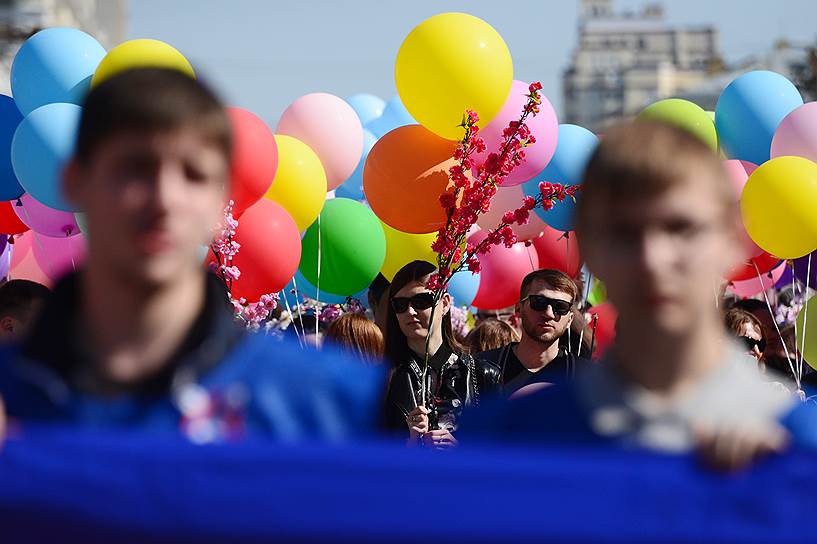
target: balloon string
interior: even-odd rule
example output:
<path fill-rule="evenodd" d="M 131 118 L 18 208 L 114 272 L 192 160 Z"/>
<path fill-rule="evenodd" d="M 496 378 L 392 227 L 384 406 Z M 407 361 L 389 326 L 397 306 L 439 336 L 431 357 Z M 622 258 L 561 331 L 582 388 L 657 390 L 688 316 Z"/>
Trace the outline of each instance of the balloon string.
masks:
<path fill-rule="evenodd" d="M 583 340 L 585 329 L 584 312 L 586 311 L 589 297 L 590 290 L 593 280 L 592 274 L 588 270 L 587 278 L 587 282 L 585 286 L 583 300 L 581 308 L 582 325 L 579 337 L 579 356 L 581 356 L 581 348 L 583 344 Z"/>
<path fill-rule="evenodd" d="M 534 264 L 532 260 L 532 256 L 530 251 L 530 247 L 526 247 L 526 249 L 529 260 L 531 267 L 531 271 L 535 271 L 536 269 Z"/>
<path fill-rule="evenodd" d="M 768 295 L 765 289 L 762 291 L 766 304 L 771 316 L 774 326 L 782 345 L 791 370 L 796 382 L 797 388 L 800 389 L 800 380 L 795 370 L 793 362 L 776 320 Z M 756 263 L 752 260 L 751 262 L 755 269 L 762 288 L 765 287 L 762 276 Z"/>
<path fill-rule="evenodd" d="M 798 370 L 799 372 L 799 378 L 802 379 L 804 357 L 805 343 L 807 331 L 808 307 L 806 303 L 806 298 L 808 294 L 810 278 L 811 262 L 811 254 L 809 254 L 808 259 L 807 271 L 805 289 L 803 297 L 804 303 L 804 319 L 803 323 L 801 345 Z"/>
<path fill-rule="evenodd" d="M 298 316 L 301 326 L 301 330 L 305 341 L 306 334 L 305 329 L 302 312 L 302 304 L 301 300 L 305 302 L 305 298 L 299 292 L 296 279 L 293 276 L 293 286 L 295 293 L 296 307 L 298 311 Z M 297 333 L 297 325 L 296 327 L 296 335 Z"/>
<path fill-rule="evenodd" d="M 284 299 L 284 304 L 286 308 L 291 320 L 294 321 L 292 318 L 293 314 L 290 305 L 286 296 L 286 287 L 280 291 L 280 297 Z M 303 342 L 300 335 L 298 329 L 296 325 L 293 327 L 300 346 L 303 347 Z M 297 301 L 297 294 L 296 296 L 296 303 Z"/>
<path fill-rule="evenodd" d="M 319 304 L 316 308 L 316 321 L 315 325 L 316 343 L 319 341 L 319 319 L 320 289 L 321 267 L 321 215 L 319 214 L 317 218 L 317 229 L 318 233 L 317 242 L 318 249 L 317 254 L 317 271 L 316 300 Z"/>

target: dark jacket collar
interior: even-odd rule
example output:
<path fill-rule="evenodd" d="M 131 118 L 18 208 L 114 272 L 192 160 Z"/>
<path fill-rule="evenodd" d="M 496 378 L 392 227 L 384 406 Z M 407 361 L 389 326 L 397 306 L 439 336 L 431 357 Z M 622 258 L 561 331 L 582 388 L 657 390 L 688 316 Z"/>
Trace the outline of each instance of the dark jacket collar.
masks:
<path fill-rule="evenodd" d="M 177 380 L 192 380 L 218 364 L 244 335 L 244 330 L 235 320 L 226 298 L 224 286 L 215 276 L 208 274 L 204 307 L 180 346 L 159 372 L 133 388 L 139 393 L 166 395 Z M 67 384 L 72 385 L 80 365 L 92 365 L 92 351 L 85 346 L 80 314 L 81 284 L 79 274 L 72 274 L 60 281 L 44 307 L 29 336 L 20 349 L 23 358 L 49 368 L 62 378 Z M 115 311 L 129 311 L 124 307 Z"/>

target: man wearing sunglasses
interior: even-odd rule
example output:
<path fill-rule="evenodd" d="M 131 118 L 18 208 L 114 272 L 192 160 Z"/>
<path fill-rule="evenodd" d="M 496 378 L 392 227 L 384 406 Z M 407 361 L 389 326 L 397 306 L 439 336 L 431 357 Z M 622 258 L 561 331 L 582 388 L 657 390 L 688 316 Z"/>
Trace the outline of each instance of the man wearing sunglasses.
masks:
<path fill-rule="evenodd" d="M 498 349 L 482 353 L 476 357 L 489 361 L 500 369 L 503 395 L 511 395 L 523 389 L 527 391 L 571 379 L 579 366 L 583 366 L 587 361 L 577 357 L 569 351 L 569 343 L 565 341 L 573 320 L 573 309 L 578 297 L 578 288 L 571 278 L 559 271 L 546 269 L 532 272 L 523 279 L 520 289 L 520 301 L 515 309 L 521 318 L 522 334 L 521 340 Z"/>

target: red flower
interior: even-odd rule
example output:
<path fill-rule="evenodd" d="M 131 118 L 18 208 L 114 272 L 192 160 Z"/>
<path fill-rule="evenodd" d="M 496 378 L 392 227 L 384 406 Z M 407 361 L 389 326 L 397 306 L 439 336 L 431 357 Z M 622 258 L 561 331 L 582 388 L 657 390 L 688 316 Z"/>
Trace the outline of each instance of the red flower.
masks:
<path fill-rule="evenodd" d="M 537 81 L 538 82 L 534 82 L 529 85 L 529 91 L 532 95 L 533 94 L 542 89 L 542 85 L 541 83 Z"/>
<path fill-rule="evenodd" d="M 508 224 L 513 223 L 515 220 L 515 212 L 509 211 L 504 214 L 503 215 L 501 221 Z"/>
<path fill-rule="evenodd" d="M 450 192 L 446 192 L 441 194 L 439 198 L 440 203 L 443 208 L 447 210 L 456 207 L 456 198 L 454 194 Z"/>
<path fill-rule="evenodd" d="M 481 266 L 479 260 L 475 258 L 472 258 L 467 264 L 468 270 L 474 274 L 476 274 L 480 272 Z"/>

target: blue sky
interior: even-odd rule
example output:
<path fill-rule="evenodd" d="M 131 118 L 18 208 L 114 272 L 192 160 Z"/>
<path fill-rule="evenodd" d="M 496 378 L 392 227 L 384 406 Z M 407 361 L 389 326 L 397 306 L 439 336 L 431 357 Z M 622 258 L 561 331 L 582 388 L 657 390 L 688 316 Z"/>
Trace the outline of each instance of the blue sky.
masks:
<path fill-rule="evenodd" d="M 436 0 L 361 0 L 349 1 L 313 0 L 306 2 L 271 0 L 131 0 L 128 37 L 149 37 L 164 40 L 180 50 L 229 103 L 256 112 L 274 128 L 280 114 L 292 100 L 306 93 L 320 91 L 346 96 L 359 92 L 370 92 L 386 99 L 395 94 L 393 63 L 401 41 L 416 24 L 438 12 L 464 11 L 487 20 L 503 36 L 513 55 L 516 79 L 541 81 L 548 97 L 561 112 L 560 78 L 575 45 L 578 0 L 559 1 L 553 0 Z M 714 24 L 719 28 L 722 54 L 731 61 L 769 49 L 777 38 L 784 37 L 795 43 L 817 40 L 817 2 L 810 0 L 747 1 L 743 0 L 670 0 L 663 2 L 669 22 L 677 24 Z M 617 9 L 638 9 L 644 1 L 616 0 Z"/>

